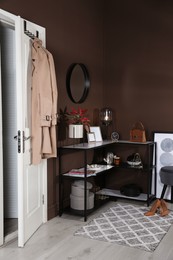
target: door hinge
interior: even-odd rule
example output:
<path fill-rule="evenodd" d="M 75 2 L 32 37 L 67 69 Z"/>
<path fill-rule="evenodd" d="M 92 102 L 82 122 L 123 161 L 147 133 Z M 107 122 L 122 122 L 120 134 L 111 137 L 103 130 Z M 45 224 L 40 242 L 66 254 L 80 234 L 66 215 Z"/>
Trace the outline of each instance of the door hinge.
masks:
<path fill-rule="evenodd" d="M 42 203 L 44 206 L 44 195 L 42 195 Z"/>

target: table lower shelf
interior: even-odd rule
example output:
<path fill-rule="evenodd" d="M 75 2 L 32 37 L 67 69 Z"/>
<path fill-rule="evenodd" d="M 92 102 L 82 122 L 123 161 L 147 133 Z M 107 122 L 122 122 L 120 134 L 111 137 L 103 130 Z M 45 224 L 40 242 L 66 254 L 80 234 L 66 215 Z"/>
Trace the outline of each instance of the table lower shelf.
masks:
<path fill-rule="evenodd" d="M 105 189 L 100 190 L 97 192 L 96 193 L 97 195 L 101 195 L 113 197 L 127 198 L 130 199 L 143 201 L 147 201 L 147 194 L 142 193 L 138 196 L 133 197 L 122 195 L 119 190 L 115 190 L 109 189 L 103 188 Z M 150 195 L 151 197 L 154 195 Z"/>

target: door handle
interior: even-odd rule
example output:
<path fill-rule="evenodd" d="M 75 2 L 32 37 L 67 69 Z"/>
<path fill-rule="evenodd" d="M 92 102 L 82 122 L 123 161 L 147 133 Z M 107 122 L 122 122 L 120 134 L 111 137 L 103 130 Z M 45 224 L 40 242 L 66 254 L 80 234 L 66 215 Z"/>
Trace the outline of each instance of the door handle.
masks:
<path fill-rule="evenodd" d="M 21 151 L 21 132 L 22 131 L 18 130 L 18 134 L 15 136 L 14 137 L 15 141 L 18 141 L 18 153 L 22 152 Z"/>
<path fill-rule="evenodd" d="M 23 153 L 25 153 L 25 141 L 29 140 L 30 138 L 31 140 L 31 136 L 26 137 L 25 134 L 24 130 L 23 133 Z"/>
<path fill-rule="evenodd" d="M 23 139 L 24 137 L 24 141 L 31 139 L 31 136 L 25 137 L 24 135 Z"/>
<path fill-rule="evenodd" d="M 21 151 L 21 131 L 18 131 L 18 135 L 14 136 L 15 141 L 18 141 L 18 153 L 22 152 Z M 25 151 L 25 143 L 24 142 L 32 138 L 30 137 L 32 136 L 25 137 L 24 130 L 23 132 L 23 154 Z"/>

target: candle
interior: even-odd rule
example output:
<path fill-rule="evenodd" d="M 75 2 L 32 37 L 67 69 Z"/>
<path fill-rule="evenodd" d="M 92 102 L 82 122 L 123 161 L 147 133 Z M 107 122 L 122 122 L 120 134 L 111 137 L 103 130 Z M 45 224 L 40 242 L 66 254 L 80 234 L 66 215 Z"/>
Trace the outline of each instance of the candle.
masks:
<path fill-rule="evenodd" d="M 104 117 L 105 121 L 108 121 L 109 119 L 108 110 L 104 111 L 106 112 L 105 115 L 105 119 Z"/>

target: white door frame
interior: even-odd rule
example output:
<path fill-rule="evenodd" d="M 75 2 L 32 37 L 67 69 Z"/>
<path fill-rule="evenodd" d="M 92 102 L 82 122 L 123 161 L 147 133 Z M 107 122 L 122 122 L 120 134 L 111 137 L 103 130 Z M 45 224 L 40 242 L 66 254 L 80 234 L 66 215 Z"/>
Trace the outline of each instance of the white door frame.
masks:
<path fill-rule="evenodd" d="M 2 99 L 1 82 L 1 47 L 0 50 L 0 246 L 3 245 L 4 241 L 4 207 L 3 190 L 3 152 L 2 135 Z"/>

